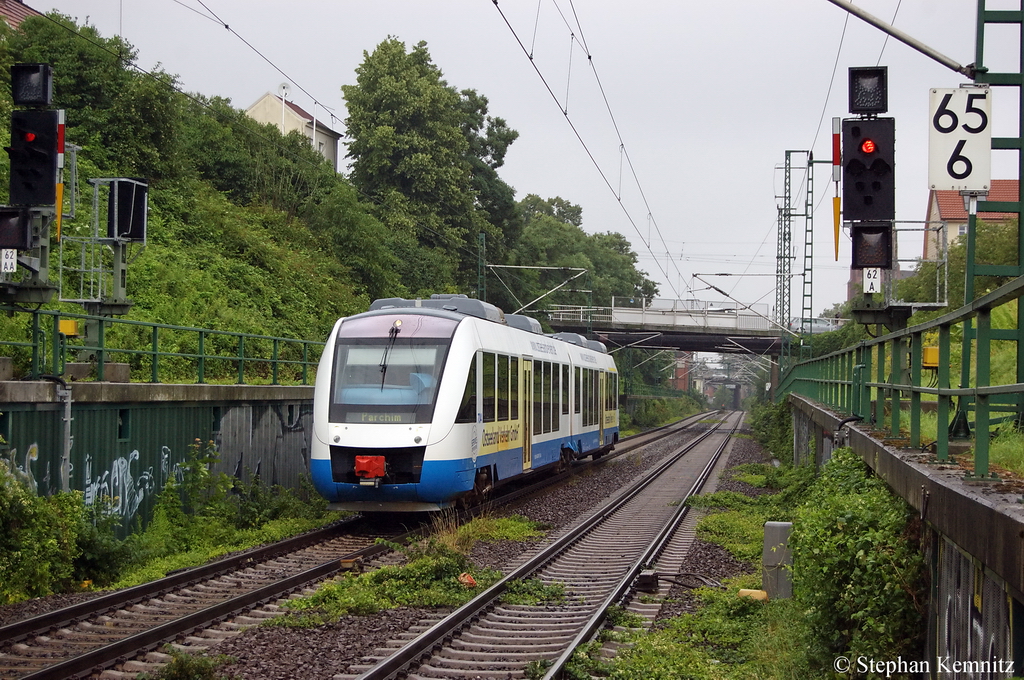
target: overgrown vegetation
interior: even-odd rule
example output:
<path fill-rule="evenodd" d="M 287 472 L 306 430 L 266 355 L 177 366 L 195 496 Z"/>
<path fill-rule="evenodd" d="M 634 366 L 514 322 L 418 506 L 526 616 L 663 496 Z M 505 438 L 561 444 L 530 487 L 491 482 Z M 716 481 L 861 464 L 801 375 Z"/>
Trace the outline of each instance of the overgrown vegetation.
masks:
<path fill-rule="evenodd" d="M 697 413 L 701 410 L 702 405 L 689 394 L 678 398 L 639 398 L 636 405 L 631 414 L 624 410 L 620 411 L 620 429 L 624 436 L 644 430 L 662 426 Z"/>
<path fill-rule="evenodd" d="M 0 536 L 0 602 L 9 603 L 54 593 L 94 587 L 126 587 L 158 578 L 173 570 L 201 564 L 217 556 L 277 540 L 320 526 L 338 517 L 308 485 L 299 494 L 277 486 L 268 488 L 257 476 L 247 483 L 210 470 L 218 454 L 211 444 L 197 441 L 159 496 L 153 520 L 146 528 L 121 539 L 116 536 L 120 517 L 111 511 L 111 499 L 102 499 L 87 507 L 80 491 L 41 497 L 6 465 L 0 465 L 0 523 L 7 528 Z"/>
<path fill-rule="evenodd" d="M 408 563 L 398 566 L 386 566 L 367 573 L 357 575 L 349 573 L 322 586 L 314 595 L 288 602 L 289 614 L 272 620 L 270 625 L 282 625 L 300 627 L 311 627 L 334 621 L 347 614 L 367 615 L 395 607 L 456 607 L 467 601 L 497 580 L 501 574 L 492 570 L 479 570 L 472 568 L 465 556 L 434 543 L 427 550 L 410 554 Z M 466 573 L 471 579 L 459 578 Z"/>
<path fill-rule="evenodd" d="M 792 423 L 787 403 L 782 402 L 778 403 L 765 402 L 761 401 L 751 405 L 748 421 L 755 434 L 755 439 L 770 452 L 776 458 L 783 461 L 791 461 L 793 453 L 793 440 Z"/>
<path fill-rule="evenodd" d="M 926 597 L 924 565 L 917 534 L 921 527 L 908 505 L 871 474 L 864 462 L 850 448 L 836 450 L 798 513 L 791 542 L 794 558 L 794 592 L 805 609 L 809 632 L 808 653 L 813 663 L 825 664 L 840 654 L 873 658 L 920 658 Z"/>
<path fill-rule="evenodd" d="M 600 658 L 596 646 L 578 651 L 567 677 L 584 678 L 594 675 L 622 680 L 667 680 L 672 679 L 711 680 L 832 678 L 832 662 L 837 656 L 881 658 L 921 658 L 923 570 L 912 518 L 905 503 L 874 478 L 857 456 L 847 449 L 837 451 L 817 478 L 812 467 L 745 465 L 734 468 L 732 475 L 753 484 L 779 490 L 776 494 L 748 497 L 734 492 L 720 492 L 692 500 L 691 505 L 712 510 L 698 525 L 699 535 L 728 549 L 735 556 L 758 569 L 760 562 L 764 520 L 793 520 L 794 530 L 790 544 L 794 551 L 794 599 L 762 602 L 735 595 L 740 588 L 761 588 L 759 573 L 725 580 L 725 589 L 698 588 L 699 610 L 670 620 L 659 631 L 631 636 L 632 644 L 610 663 Z"/>
<path fill-rule="evenodd" d="M 0 29 L 0 80 L 6 80 L 12 62 L 51 63 L 54 75 L 54 107 L 67 110 L 67 140 L 79 146 L 77 217 L 64 221 L 63 234 L 77 238 L 92 234 L 91 177 L 142 177 L 150 182 L 147 248 L 132 250 L 127 286 L 134 305 L 126 318 L 181 326 L 317 340 L 324 338 L 337 318 L 364 310 L 374 298 L 452 293 L 477 294 L 477 236 L 485 234 L 489 264 L 587 268 L 583 287 L 593 291 L 593 300 L 562 291 L 555 303 L 609 305 L 613 296 L 653 297 L 658 288 L 637 265 L 637 256 L 621 234 L 584 232 L 582 208 L 565 199 L 517 193 L 498 175 L 506 154 L 519 135 L 505 120 L 491 113 L 486 95 L 450 85 L 423 42 L 411 46 L 391 37 L 366 52 L 363 62 L 341 87 L 347 103 L 346 139 L 351 174 L 342 176 L 297 131 L 283 136 L 276 125 L 257 123 L 227 99 L 180 92 L 176 77 L 158 68 L 137 71 L 137 51 L 120 37 L 105 38 L 93 27 L 55 13 L 26 19 L 17 30 Z M 539 268 L 507 274 L 489 282 L 490 301 L 509 311 L 561 282 L 556 271 Z M 28 315 L 0 318 L 0 340 L 25 341 Z M 190 380 L 189 359 L 168 357 L 161 380 Z M 169 335 L 161 340 L 162 351 L 195 354 L 194 338 Z M 142 329 L 114 328 L 128 347 L 147 346 Z M 137 379 L 145 376 L 146 357 L 114 354 L 109 359 L 129 362 Z M 231 363 L 210 362 L 207 379 L 230 378 Z M 11 349 L 17 369 L 24 371 L 29 361 L 28 349 Z M 0 86 L 0 115 L 13 109 L 8 87 Z M 0 202 L 4 199 L 9 165 L 0 157 Z M 65 288 L 78 291 L 81 276 L 65 273 Z M 50 272 L 57 277 L 59 250 L 54 248 Z M 80 306 L 51 304 L 68 312 L 82 312 Z M 643 372 L 639 379 L 661 379 L 666 375 Z"/>
<path fill-rule="evenodd" d="M 170 645 L 166 645 L 163 651 L 171 656 L 172 660 L 156 672 L 143 674 L 139 677 L 143 680 L 221 680 L 225 677 L 217 671 L 220 666 L 236 661 L 233 657 L 218 655 L 213 656 L 202 654 L 194 655 L 179 651 Z"/>

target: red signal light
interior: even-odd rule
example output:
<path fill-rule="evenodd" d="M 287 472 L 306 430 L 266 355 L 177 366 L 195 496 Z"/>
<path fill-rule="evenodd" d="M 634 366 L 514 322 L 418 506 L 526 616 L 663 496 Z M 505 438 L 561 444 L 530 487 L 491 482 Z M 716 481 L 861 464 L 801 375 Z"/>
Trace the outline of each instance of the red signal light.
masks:
<path fill-rule="evenodd" d="M 866 154 L 873 154 L 876 150 L 876 144 L 872 139 L 868 138 L 863 140 L 861 144 L 861 151 Z"/>

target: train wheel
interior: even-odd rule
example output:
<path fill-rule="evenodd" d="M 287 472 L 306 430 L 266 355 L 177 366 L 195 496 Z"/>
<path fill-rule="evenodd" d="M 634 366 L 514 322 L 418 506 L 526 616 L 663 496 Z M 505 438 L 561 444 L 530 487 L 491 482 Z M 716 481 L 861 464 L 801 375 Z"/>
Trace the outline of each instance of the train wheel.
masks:
<path fill-rule="evenodd" d="M 570 469 L 575 458 L 574 453 L 571 449 L 566 449 L 562 448 L 560 458 L 556 469 L 556 473 L 562 473 Z"/>
<path fill-rule="evenodd" d="M 473 490 L 458 500 L 462 508 L 469 508 L 484 503 L 490 495 L 493 488 L 491 477 L 490 467 L 478 469 L 476 473 Z"/>

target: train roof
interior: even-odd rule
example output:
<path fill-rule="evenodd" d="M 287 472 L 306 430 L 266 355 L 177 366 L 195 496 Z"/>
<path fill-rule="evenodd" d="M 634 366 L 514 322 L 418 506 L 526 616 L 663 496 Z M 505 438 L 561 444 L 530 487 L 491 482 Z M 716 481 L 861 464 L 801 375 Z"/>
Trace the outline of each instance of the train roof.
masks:
<path fill-rule="evenodd" d="M 434 294 L 428 299 L 383 298 L 373 301 L 370 306 L 368 312 L 384 312 L 392 310 L 406 309 L 431 310 L 427 313 L 458 314 L 483 319 L 539 335 L 544 335 L 540 322 L 531 317 L 518 314 L 506 314 L 495 305 L 461 294 Z M 593 340 L 589 340 L 580 334 L 565 332 L 560 332 L 546 336 L 581 347 L 607 354 L 607 348 L 603 343 Z"/>
<path fill-rule="evenodd" d="M 505 315 L 499 308 L 492 304 L 462 295 L 454 295 L 434 294 L 428 299 L 421 299 L 387 298 L 374 301 L 370 306 L 369 311 L 383 310 L 401 308 L 415 308 L 438 309 L 462 314 L 500 323 L 506 323 Z"/>

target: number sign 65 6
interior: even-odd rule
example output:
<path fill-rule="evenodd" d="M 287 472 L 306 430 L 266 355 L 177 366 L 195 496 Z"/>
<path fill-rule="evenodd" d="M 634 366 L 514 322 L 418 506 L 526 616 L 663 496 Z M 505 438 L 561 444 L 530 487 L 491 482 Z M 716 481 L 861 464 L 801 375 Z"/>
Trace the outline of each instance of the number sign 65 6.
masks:
<path fill-rule="evenodd" d="M 929 140 L 929 183 L 932 189 L 943 190 L 987 191 L 990 185 L 991 161 L 990 90 L 978 88 L 959 88 L 946 90 L 932 89 L 930 100 L 931 122 Z"/>

